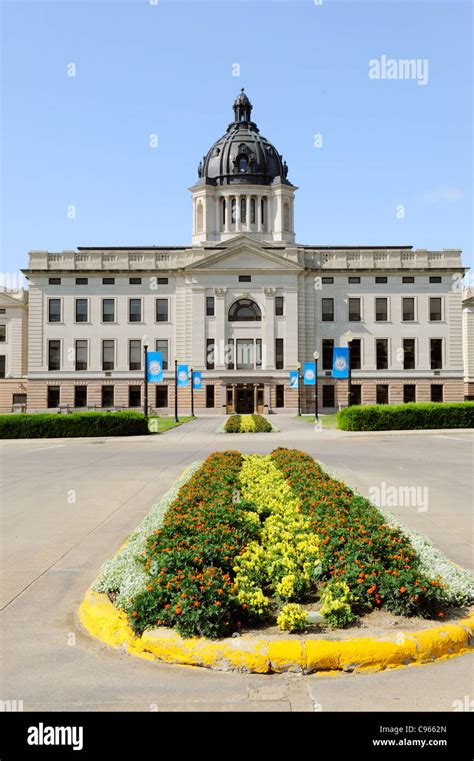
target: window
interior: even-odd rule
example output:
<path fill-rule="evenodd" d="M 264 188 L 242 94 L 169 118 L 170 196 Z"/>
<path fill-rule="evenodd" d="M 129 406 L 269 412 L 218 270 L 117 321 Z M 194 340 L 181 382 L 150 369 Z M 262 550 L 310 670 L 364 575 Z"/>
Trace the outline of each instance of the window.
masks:
<path fill-rule="evenodd" d="M 237 339 L 236 344 L 237 353 L 236 364 L 237 369 L 254 370 L 254 343 L 253 339 Z"/>
<path fill-rule="evenodd" d="M 442 299 L 439 297 L 430 297 L 430 321 L 441 321 L 442 317 Z"/>
<path fill-rule="evenodd" d="M 431 401 L 434 402 L 443 402 L 443 385 L 441 384 L 431 384 Z"/>
<path fill-rule="evenodd" d="M 331 408 L 335 407 L 335 388 L 334 384 L 323 384 L 322 389 L 322 404 L 323 408 Z"/>
<path fill-rule="evenodd" d="M 12 404 L 15 405 L 26 405 L 27 401 L 27 394 L 21 393 L 14 393 L 12 396 Z"/>
<path fill-rule="evenodd" d="M 261 221 L 263 227 L 266 223 L 266 199 L 262 197 L 261 202 Z"/>
<path fill-rule="evenodd" d="M 236 199 L 234 198 L 232 198 L 231 203 L 231 223 L 235 224 L 236 220 Z"/>
<path fill-rule="evenodd" d="M 80 371 L 87 370 L 87 340 L 75 340 L 75 370 Z"/>
<path fill-rule="evenodd" d="M 351 370 L 361 370 L 361 339 L 353 339 L 350 345 L 350 356 Z"/>
<path fill-rule="evenodd" d="M 234 356 L 235 352 L 234 339 L 229 339 L 226 347 L 225 358 L 227 369 L 235 369 L 235 358 Z"/>
<path fill-rule="evenodd" d="M 6 308 L 0 308 L 0 314 L 6 314 Z"/>
<path fill-rule="evenodd" d="M 60 402 L 60 386 L 47 386 L 47 408 L 55 408 L 59 406 Z"/>
<path fill-rule="evenodd" d="M 442 282 L 442 280 L 441 276 L 430 276 L 429 278 L 429 282 L 434 284 L 438 284 Z"/>
<path fill-rule="evenodd" d="M 6 376 L 6 356 L 4 355 L 0 355 L 0 378 L 5 378 Z"/>
<path fill-rule="evenodd" d="M 132 285 L 141 285 L 142 283 L 142 278 L 140 277 L 130 277 L 129 280 L 129 284 Z"/>
<path fill-rule="evenodd" d="M 223 226 L 225 225 L 226 221 L 226 200 L 223 198 L 221 201 L 221 222 Z"/>
<path fill-rule="evenodd" d="M 276 407 L 279 408 L 283 408 L 284 406 L 284 385 L 279 384 L 277 385 L 276 386 Z"/>
<path fill-rule="evenodd" d="M 278 371 L 278 369 L 284 369 L 284 338 L 276 338 L 275 343 L 275 367 Z"/>
<path fill-rule="evenodd" d="M 168 407 L 168 385 L 156 385 L 156 408 L 164 408 Z"/>
<path fill-rule="evenodd" d="M 376 339 L 376 369 L 388 369 L 388 339 Z"/>
<path fill-rule="evenodd" d="M 361 385 L 359 384 L 351 384 L 350 389 L 351 397 L 351 401 L 352 405 L 360 405 L 361 403 Z"/>
<path fill-rule="evenodd" d="M 322 370 L 332 370 L 333 361 L 333 357 L 334 339 L 322 339 Z"/>
<path fill-rule="evenodd" d="M 411 297 L 403 297 L 402 300 L 402 319 L 404 322 L 409 321 L 414 321 L 415 317 L 415 299 Z"/>
<path fill-rule="evenodd" d="M 206 316 L 214 316 L 215 314 L 215 300 L 213 296 L 209 296 L 207 297 L 206 298 Z"/>
<path fill-rule="evenodd" d="M 156 339 L 156 351 L 161 352 L 162 354 L 162 366 L 163 370 L 168 370 L 169 364 L 169 356 L 168 339 Z"/>
<path fill-rule="evenodd" d="M 410 369 L 415 369 L 415 339 L 403 339 L 403 366 L 405 370 Z"/>
<path fill-rule="evenodd" d="M 361 317 L 360 298 L 349 298 L 348 303 L 349 313 L 348 317 L 349 321 L 360 321 Z"/>
<path fill-rule="evenodd" d="M 83 385 L 76 385 L 74 388 L 74 407 L 87 407 L 87 386 Z"/>
<path fill-rule="evenodd" d="M 247 213 L 247 209 L 246 198 L 244 197 L 245 198 L 241 198 L 240 205 L 241 217 L 241 221 L 244 225 L 246 223 Z"/>
<path fill-rule="evenodd" d="M 77 277 L 75 280 L 76 285 L 87 285 L 88 283 L 88 278 L 84 277 Z"/>
<path fill-rule="evenodd" d="M 102 301 L 102 322 L 115 322 L 115 303 L 114 299 L 107 299 L 103 298 Z"/>
<path fill-rule="evenodd" d="M 141 407 L 141 386 L 137 385 L 130 385 L 129 388 L 129 407 Z"/>
<path fill-rule="evenodd" d="M 247 158 L 243 156 L 241 156 L 238 161 L 239 171 L 240 172 L 247 172 L 248 165 Z"/>
<path fill-rule="evenodd" d="M 169 322 L 169 303 L 168 299 L 156 299 L 156 322 Z"/>
<path fill-rule="evenodd" d="M 250 203 L 250 221 L 253 225 L 256 221 L 256 202 L 254 198 L 251 198 Z"/>
<path fill-rule="evenodd" d="M 160 285 L 168 285 L 169 280 L 168 277 L 158 277 L 157 280 L 157 284 Z"/>
<path fill-rule="evenodd" d="M 403 399 L 404 403 L 416 402 L 416 384 L 405 384 L 403 387 Z"/>
<path fill-rule="evenodd" d="M 61 278 L 55 277 L 50 277 L 48 280 L 48 284 L 51 285 L 61 285 Z"/>
<path fill-rule="evenodd" d="M 48 345 L 48 370 L 53 371 L 60 370 L 60 340 L 49 340 Z"/>
<path fill-rule="evenodd" d="M 376 404 L 389 404 L 389 385 L 384 385 L 376 384 Z"/>
<path fill-rule="evenodd" d="M 376 321 L 388 321 L 388 302 L 387 298 L 375 298 L 375 317 Z"/>
<path fill-rule="evenodd" d="M 109 408 L 114 406 L 114 385 L 104 385 L 101 389 L 101 406 L 104 408 Z"/>
<path fill-rule="evenodd" d="M 415 278 L 412 276 L 403 276 L 402 279 L 402 283 L 405 284 L 412 284 L 415 282 Z"/>
<path fill-rule="evenodd" d="M 206 341 L 206 369 L 214 369 L 215 365 L 215 340 L 212 338 L 208 338 Z"/>
<path fill-rule="evenodd" d="M 348 279 L 348 283 L 351 284 L 360 284 L 360 277 L 358 276 L 349 276 Z"/>
<path fill-rule="evenodd" d="M 88 300 L 81 298 L 75 300 L 75 322 L 79 323 L 80 322 L 88 322 Z"/>
<path fill-rule="evenodd" d="M 6 325 L 0 325 L 0 342 L 6 342 Z"/>
<path fill-rule="evenodd" d="M 102 341 L 102 371 L 109 371 L 114 369 L 114 340 L 108 339 Z"/>
<path fill-rule="evenodd" d="M 113 277 L 103 277 L 102 281 L 103 285 L 114 285 L 115 283 L 115 278 Z"/>
<path fill-rule="evenodd" d="M 214 385 L 206 385 L 206 408 L 214 408 L 215 404 L 215 389 Z"/>
<path fill-rule="evenodd" d="M 282 296 L 276 296 L 275 299 L 275 315 L 278 316 L 283 316 L 284 314 L 284 297 Z"/>
<path fill-rule="evenodd" d="M 142 303 L 141 299 L 131 298 L 133 299 L 129 299 L 129 322 L 142 322 Z"/>
<path fill-rule="evenodd" d="M 322 298 L 322 321 L 334 321 L 334 298 Z"/>
<path fill-rule="evenodd" d="M 262 339 L 257 338 L 259 339 L 256 339 L 256 368 L 261 368 L 262 366 Z"/>
<path fill-rule="evenodd" d="M 322 284 L 334 284 L 334 277 L 326 276 L 324 277 L 322 277 Z"/>
<path fill-rule="evenodd" d="M 229 321 L 261 321 L 261 311 L 258 305 L 253 301 L 249 299 L 241 299 L 233 303 L 229 310 L 228 317 Z"/>
<path fill-rule="evenodd" d="M 290 231 L 289 230 L 291 229 L 290 218 L 290 208 L 288 203 L 284 204 L 283 212 L 284 226 L 284 230 Z"/>
<path fill-rule="evenodd" d="M 442 339 L 430 339 L 430 351 L 431 365 L 431 369 L 442 369 Z"/>
<path fill-rule="evenodd" d="M 378 284 L 385 284 L 389 281 L 388 280 L 386 276 L 376 276 L 375 279 L 375 283 Z"/>
<path fill-rule="evenodd" d="M 57 322 L 61 322 L 61 300 L 56 298 L 48 299 L 48 320 L 50 323 Z"/>
<path fill-rule="evenodd" d="M 238 277 L 238 281 L 241 282 L 251 282 L 251 275 L 239 275 Z"/>
<path fill-rule="evenodd" d="M 141 358 L 142 351 L 141 340 L 137 339 L 130 339 L 129 342 L 129 370 L 134 371 L 141 370 L 142 363 Z"/>

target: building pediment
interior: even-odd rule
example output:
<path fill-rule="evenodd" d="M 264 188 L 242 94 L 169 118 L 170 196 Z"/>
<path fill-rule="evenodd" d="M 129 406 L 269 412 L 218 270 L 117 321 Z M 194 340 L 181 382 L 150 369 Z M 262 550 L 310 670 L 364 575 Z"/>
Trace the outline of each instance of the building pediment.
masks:
<path fill-rule="evenodd" d="M 249 236 L 243 235 L 235 238 L 223 245 L 221 244 L 218 251 L 209 254 L 188 266 L 186 269 L 198 270 L 235 271 L 244 269 L 259 270 L 263 269 L 287 271 L 302 271 L 303 267 L 284 254 L 285 249 L 279 248 L 274 250 L 267 245 L 263 245 Z"/>

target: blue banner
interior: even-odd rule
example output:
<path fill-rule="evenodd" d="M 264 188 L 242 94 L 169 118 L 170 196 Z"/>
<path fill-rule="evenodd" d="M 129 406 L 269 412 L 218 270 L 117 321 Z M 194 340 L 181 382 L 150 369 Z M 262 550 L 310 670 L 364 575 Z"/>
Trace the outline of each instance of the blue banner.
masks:
<path fill-rule="evenodd" d="M 316 367 L 314 362 L 304 362 L 304 385 L 316 385 Z"/>
<path fill-rule="evenodd" d="M 162 352 L 147 352 L 147 382 L 163 382 L 163 371 Z"/>
<path fill-rule="evenodd" d="M 333 350 L 333 357 L 332 378 L 348 378 L 349 366 L 349 347 L 335 347 Z"/>
<path fill-rule="evenodd" d="M 298 389 L 299 385 L 299 372 L 297 371 L 290 371 L 289 375 L 290 377 L 290 388 L 293 389 Z"/>
<path fill-rule="evenodd" d="M 177 384 L 180 388 L 188 385 L 188 365 L 184 364 L 177 366 Z"/>
<path fill-rule="evenodd" d="M 193 388 L 196 389 L 201 389 L 202 387 L 202 373 L 200 372 L 194 371 L 193 374 Z"/>

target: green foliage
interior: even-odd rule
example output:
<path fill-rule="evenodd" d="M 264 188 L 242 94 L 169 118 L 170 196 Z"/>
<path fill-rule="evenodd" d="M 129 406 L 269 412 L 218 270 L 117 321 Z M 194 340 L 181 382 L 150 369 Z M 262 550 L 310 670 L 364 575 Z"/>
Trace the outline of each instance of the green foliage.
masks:
<path fill-rule="evenodd" d="M 356 600 L 345 582 L 337 581 L 333 579 L 326 585 L 321 594 L 321 612 L 328 624 L 334 628 L 343 628 L 354 621 L 356 618 L 352 611 L 351 604 Z"/>
<path fill-rule="evenodd" d="M 424 403 L 409 403 L 401 405 L 360 405 L 344 408 L 337 415 L 338 427 L 343 430 L 389 430 L 455 428 L 469 428 L 474 427 L 474 402 L 433 403 L 429 402 Z"/>
<path fill-rule="evenodd" d="M 0 439 L 28 438 L 84 437 L 145 435 L 149 433 L 147 421 L 142 413 L 123 411 L 124 412 L 106 413 L 96 412 L 63 414 L 59 413 L 31 414 L 16 414 L 0 415 Z"/>
<path fill-rule="evenodd" d="M 254 432 L 272 432 L 272 425 L 262 415 L 256 414 L 250 415 L 231 415 L 227 420 L 224 427 L 224 431 L 227 433 Z"/>
<path fill-rule="evenodd" d="M 307 613 L 303 611 L 300 605 L 295 603 L 290 603 L 283 606 L 277 620 L 278 627 L 283 631 L 296 632 L 303 632 L 307 625 Z"/>
<path fill-rule="evenodd" d="M 236 433 L 240 432 L 241 419 L 241 415 L 231 415 L 227 420 L 224 427 L 224 431 L 227 433 Z"/>
<path fill-rule="evenodd" d="M 252 417 L 255 427 L 255 432 L 272 432 L 272 426 L 270 422 L 266 418 L 261 415 L 257 414 L 253 414 Z"/>

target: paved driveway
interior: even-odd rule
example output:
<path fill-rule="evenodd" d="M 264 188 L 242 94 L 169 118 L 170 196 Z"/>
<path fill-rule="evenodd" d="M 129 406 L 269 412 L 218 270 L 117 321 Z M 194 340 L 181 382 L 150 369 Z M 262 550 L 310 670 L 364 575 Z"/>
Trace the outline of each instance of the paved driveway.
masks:
<path fill-rule="evenodd" d="M 391 508 L 409 525 L 428 534 L 453 560 L 472 568 L 472 435 L 463 432 L 411 435 L 351 435 L 336 431 L 315 432 L 310 424 L 287 417 L 278 417 L 281 434 L 225 436 L 213 433 L 221 419 L 209 418 L 193 422 L 160 436 L 123 439 L 12 441 L 1 444 L 2 488 L 2 689 L 0 699 L 24 700 L 24 710 L 115 710 L 285 710 L 451 710 L 453 701 L 472 694 L 471 656 L 464 656 L 431 666 L 415 667 L 372 675 L 309 676 L 221 674 L 199 669 L 148 663 L 107 649 L 77 630 L 74 613 L 104 559 L 111 556 L 188 463 L 201 459 L 215 449 L 238 448 L 244 451 L 267 452 L 278 446 L 299 446 L 328 465 L 350 484 L 365 492 L 379 484 L 427 487 L 429 500 L 426 512 L 412 506 Z"/>

